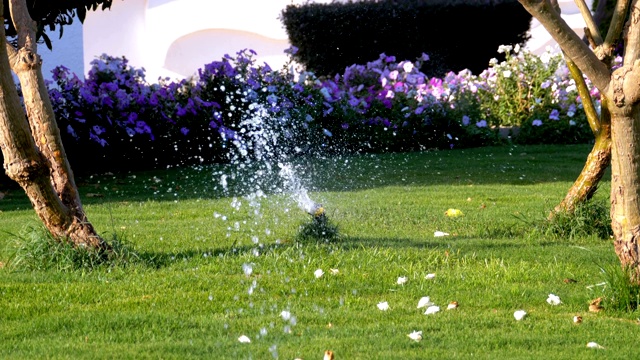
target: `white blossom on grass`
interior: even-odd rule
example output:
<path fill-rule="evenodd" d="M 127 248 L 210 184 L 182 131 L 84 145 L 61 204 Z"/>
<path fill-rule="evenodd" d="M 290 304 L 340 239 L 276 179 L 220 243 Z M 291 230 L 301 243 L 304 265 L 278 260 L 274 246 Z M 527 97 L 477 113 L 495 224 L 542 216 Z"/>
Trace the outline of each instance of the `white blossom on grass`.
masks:
<path fill-rule="evenodd" d="M 283 320 L 287 321 L 290 320 L 291 316 L 291 315 L 290 311 L 284 310 L 280 313 L 280 315 Z"/>
<path fill-rule="evenodd" d="M 323 276 L 324 275 L 324 271 L 322 269 L 318 269 L 314 271 L 314 276 L 317 278 L 319 278 Z"/>
<path fill-rule="evenodd" d="M 397 282 L 398 285 L 401 285 L 405 284 L 408 280 L 408 278 L 406 277 L 398 277 Z"/>
<path fill-rule="evenodd" d="M 424 314 L 427 315 L 434 314 L 440 311 L 440 307 L 435 305 L 430 305 L 426 310 Z"/>
<path fill-rule="evenodd" d="M 249 343 L 251 342 L 250 338 L 245 335 L 241 335 L 238 339 L 239 342 L 244 343 Z"/>
<path fill-rule="evenodd" d="M 426 296 L 420 299 L 418 303 L 417 308 L 421 308 L 426 307 L 433 305 L 435 305 L 430 301 L 430 297 Z"/>
<path fill-rule="evenodd" d="M 388 302 L 384 301 L 377 304 L 378 309 L 382 311 L 386 311 L 390 308 Z"/>
<path fill-rule="evenodd" d="M 526 311 L 522 310 L 518 310 L 514 312 L 514 318 L 519 321 L 520 320 L 521 320 L 527 315 Z"/>
<path fill-rule="evenodd" d="M 410 337 L 409 338 L 417 342 L 421 341 L 422 339 L 422 331 L 414 331 L 406 336 Z"/>
<path fill-rule="evenodd" d="M 561 302 L 559 296 L 553 294 L 549 294 L 549 295 L 546 301 L 551 305 L 559 305 Z"/>

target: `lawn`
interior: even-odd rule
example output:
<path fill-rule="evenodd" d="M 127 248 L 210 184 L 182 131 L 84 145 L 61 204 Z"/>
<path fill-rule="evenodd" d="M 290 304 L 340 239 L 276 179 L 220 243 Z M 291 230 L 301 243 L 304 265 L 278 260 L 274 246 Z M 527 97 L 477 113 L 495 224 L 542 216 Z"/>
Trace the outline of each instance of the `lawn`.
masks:
<path fill-rule="evenodd" d="M 58 264 L 35 270 L 12 264 L 15 244 L 38 232 L 38 221 L 19 188 L 4 188 L 0 211 L 0 358 L 94 358 L 321 359 L 325 350 L 332 350 L 338 359 L 383 359 L 538 358 L 557 359 L 636 358 L 639 313 L 606 309 L 597 313 L 588 312 L 589 301 L 609 294 L 608 275 L 618 262 L 610 240 L 586 234 L 564 237 L 551 236 L 541 225 L 549 210 L 559 202 L 581 169 L 590 146 L 511 146 L 402 154 L 364 155 L 299 160 L 294 166 L 313 199 L 324 204 L 329 220 L 339 228 L 339 238 L 331 242 L 300 238 L 300 229 L 312 220 L 278 189 L 276 177 L 258 184 L 251 180 L 256 170 L 249 166 L 222 187 L 221 175 L 235 173 L 226 165 L 124 174 L 101 174 L 77 178 L 90 221 L 109 239 L 117 236 L 134 251 L 131 264 L 73 269 Z M 442 311 L 429 315 L 416 305 L 427 295 Z M 610 185 L 606 180 L 596 195 L 595 201 L 606 202 Z M 242 195 L 259 185 L 266 195 L 250 198 Z M 554 306 L 547 303 L 548 294 L 558 295 L 563 303 Z M 449 218 L 444 212 L 450 208 L 462 210 L 463 216 Z M 422 330 L 423 341 L 414 341 L 406 335 Z M 513 315 L 516 310 L 526 310 L 527 316 L 518 322 Z M 600 344 L 604 349 L 587 348 L 588 341 Z M 445 310 L 453 300 L 460 304 L 455 310 Z M 384 312 L 377 307 L 384 301 L 390 308 Z M 575 315 L 583 316 L 582 324 L 572 322 Z M 448 236 L 434 237 L 436 231 L 447 232 Z M 251 343 L 238 341 L 243 334 Z"/>

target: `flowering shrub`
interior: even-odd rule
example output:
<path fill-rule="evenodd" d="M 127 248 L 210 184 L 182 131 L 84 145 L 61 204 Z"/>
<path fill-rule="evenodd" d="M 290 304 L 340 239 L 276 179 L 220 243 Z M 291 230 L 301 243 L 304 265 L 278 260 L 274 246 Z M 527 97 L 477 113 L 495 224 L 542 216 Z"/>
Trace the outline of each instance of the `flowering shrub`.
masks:
<path fill-rule="evenodd" d="M 444 78 L 429 78 L 420 71 L 420 66 L 430 59 L 425 55 L 413 62 L 381 54 L 378 59 L 363 65 L 353 65 L 331 78 L 318 78 L 313 73 L 293 70 L 293 65 L 275 72 L 266 64 L 257 66 L 254 51 L 245 50 L 206 65 L 192 78 L 179 81 L 162 80 L 155 84 L 147 84 L 143 70 L 132 68 L 125 58 L 115 58 L 104 55 L 94 61 L 86 79 L 82 80 L 63 67 L 55 68 L 49 92 L 71 161 L 83 162 L 80 168 L 87 169 L 90 163 L 98 168 L 129 169 L 232 160 L 237 153 L 246 158 L 268 156 L 273 159 L 288 154 L 342 151 L 371 152 L 478 146 L 500 143 L 497 126 L 521 126 L 520 134 L 516 140 L 525 143 L 541 142 L 581 142 L 593 140 L 577 93 L 560 56 L 547 54 L 541 57 L 503 45 L 499 50 L 506 55 L 504 63 L 491 62 L 491 67 L 476 77 L 468 71 L 447 74 Z"/>

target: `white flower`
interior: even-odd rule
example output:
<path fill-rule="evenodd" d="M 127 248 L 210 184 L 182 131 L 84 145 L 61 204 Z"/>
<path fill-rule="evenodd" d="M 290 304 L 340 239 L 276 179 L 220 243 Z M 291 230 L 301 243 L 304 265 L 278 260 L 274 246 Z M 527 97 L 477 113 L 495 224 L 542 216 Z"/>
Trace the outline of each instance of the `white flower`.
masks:
<path fill-rule="evenodd" d="M 422 339 L 422 331 L 414 331 L 406 336 L 410 337 L 409 338 L 417 342 L 421 341 Z"/>
<path fill-rule="evenodd" d="M 414 67 L 413 63 L 406 61 L 408 62 L 404 62 L 403 67 L 404 71 L 408 73 L 412 71 Z"/>
<path fill-rule="evenodd" d="M 518 44 L 516 44 L 514 48 L 514 53 L 519 53 L 520 49 L 520 45 Z"/>
<path fill-rule="evenodd" d="M 449 233 L 444 232 L 440 231 L 435 231 L 434 233 L 434 237 L 440 237 L 449 236 Z"/>
<path fill-rule="evenodd" d="M 551 294 L 550 293 L 546 301 L 551 305 L 559 305 L 561 302 L 560 298 L 557 295 Z"/>
<path fill-rule="evenodd" d="M 421 298 L 418 303 L 417 308 L 420 308 L 430 306 L 434 304 L 430 301 L 430 297 L 426 296 Z"/>
<path fill-rule="evenodd" d="M 249 343 L 251 342 L 250 338 L 245 335 L 241 335 L 238 339 L 239 342 L 244 343 Z"/>
<path fill-rule="evenodd" d="M 317 278 L 319 278 L 323 276 L 324 275 L 324 271 L 322 269 L 318 269 L 314 271 L 314 276 Z"/>
<path fill-rule="evenodd" d="M 436 275 L 434 273 L 430 273 L 426 275 L 425 274 L 425 279 L 430 280 L 430 279 L 434 279 Z"/>
<path fill-rule="evenodd" d="M 518 310 L 514 312 L 514 318 L 517 320 L 521 320 L 527 315 L 526 311 L 522 310 Z"/>
<path fill-rule="evenodd" d="M 497 53 L 503 53 L 507 52 L 507 53 L 511 51 L 513 47 L 510 45 L 500 45 L 497 51 L 499 52 Z"/>
<path fill-rule="evenodd" d="M 386 311 L 390 308 L 388 302 L 384 301 L 377 304 L 378 309 L 382 311 Z"/>
<path fill-rule="evenodd" d="M 432 305 L 428 307 L 424 313 L 425 315 L 434 314 L 440 311 L 440 307 L 435 305 Z"/>
<path fill-rule="evenodd" d="M 291 315 L 290 311 L 284 310 L 280 313 L 280 315 L 283 320 L 287 321 L 290 320 L 291 316 Z"/>
<path fill-rule="evenodd" d="M 398 285 L 401 285 L 405 284 L 408 280 L 408 278 L 406 277 L 398 277 L 397 282 Z"/>
<path fill-rule="evenodd" d="M 511 76 L 512 72 L 509 70 L 505 70 L 504 72 L 503 70 L 503 75 L 505 78 L 509 78 Z"/>
<path fill-rule="evenodd" d="M 250 276 L 251 275 L 253 271 L 253 267 L 251 264 L 245 263 L 242 266 L 243 271 L 246 276 Z"/>
<path fill-rule="evenodd" d="M 600 345 L 595 342 L 590 342 L 585 345 L 589 348 L 604 349 L 604 347 Z"/>

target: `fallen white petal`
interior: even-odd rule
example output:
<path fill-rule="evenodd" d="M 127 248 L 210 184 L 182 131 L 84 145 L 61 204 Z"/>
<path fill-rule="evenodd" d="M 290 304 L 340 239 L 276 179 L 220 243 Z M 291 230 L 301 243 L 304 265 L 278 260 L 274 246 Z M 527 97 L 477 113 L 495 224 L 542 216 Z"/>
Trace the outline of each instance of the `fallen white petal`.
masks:
<path fill-rule="evenodd" d="M 401 285 L 405 284 L 408 280 L 408 278 L 406 277 L 398 277 L 397 282 L 398 285 Z"/>
<path fill-rule="evenodd" d="M 389 305 L 388 302 L 384 301 L 377 304 L 378 309 L 385 311 L 389 309 Z"/>
<path fill-rule="evenodd" d="M 438 306 L 432 305 L 427 308 L 424 314 L 426 315 L 433 314 L 434 314 L 440 311 L 440 307 Z"/>
<path fill-rule="evenodd" d="M 604 349 L 604 347 L 600 345 L 595 342 L 590 342 L 585 345 L 589 348 L 591 348 Z"/>
<path fill-rule="evenodd" d="M 444 232 L 440 231 L 435 231 L 434 233 L 434 237 L 440 237 L 449 236 L 449 233 Z"/>
<path fill-rule="evenodd" d="M 456 309 L 458 307 L 458 303 L 456 301 L 452 301 L 454 302 L 449 303 L 447 307 L 447 311 L 448 310 Z"/>
<path fill-rule="evenodd" d="M 323 276 L 324 275 L 324 271 L 321 269 L 317 269 L 316 271 L 315 269 L 314 276 L 317 278 L 319 278 Z"/>
<path fill-rule="evenodd" d="M 409 338 L 417 342 L 421 341 L 422 339 L 422 331 L 414 331 L 406 336 L 410 337 Z"/>
<path fill-rule="evenodd" d="M 430 297 L 426 296 L 421 298 L 418 303 L 417 308 L 420 308 L 429 306 L 434 305 L 430 300 Z"/>
<path fill-rule="evenodd" d="M 291 315 L 290 311 L 284 310 L 280 313 L 280 315 L 283 320 L 287 321 L 290 320 L 291 316 Z"/>
<path fill-rule="evenodd" d="M 250 338 L 245 335 L 241 335 L 238 339 L 239 342 L 244 343 L 249 343 L 251 342 Z"/>
<path fill-rule="evenodd" d="M 436 275 L 435 273 L 430 273 L 426 275 L 425 278 L 426 279 L 431 280 L 429 279 L 434 279 Z"/>
<path fill-rule="evenodd" d="M 339 273 L 339 269 L 332 269 L 334 268 L 330 269 L 330 273 L 333 275 L 337 275 Z"/>
<path fill-rule="evenodd" d="M 526 311 L 522 310 L 518 310 L 514 312 L 514 318 L 517 320 L 521 320 L 527 315 Z"/>
<path fill-rule="evenodd" d="M 559 305 L 561 302 L 560 298 L 557 295 L 551 294 L 550 293 L 546 301 L 551 305 Z"/>

